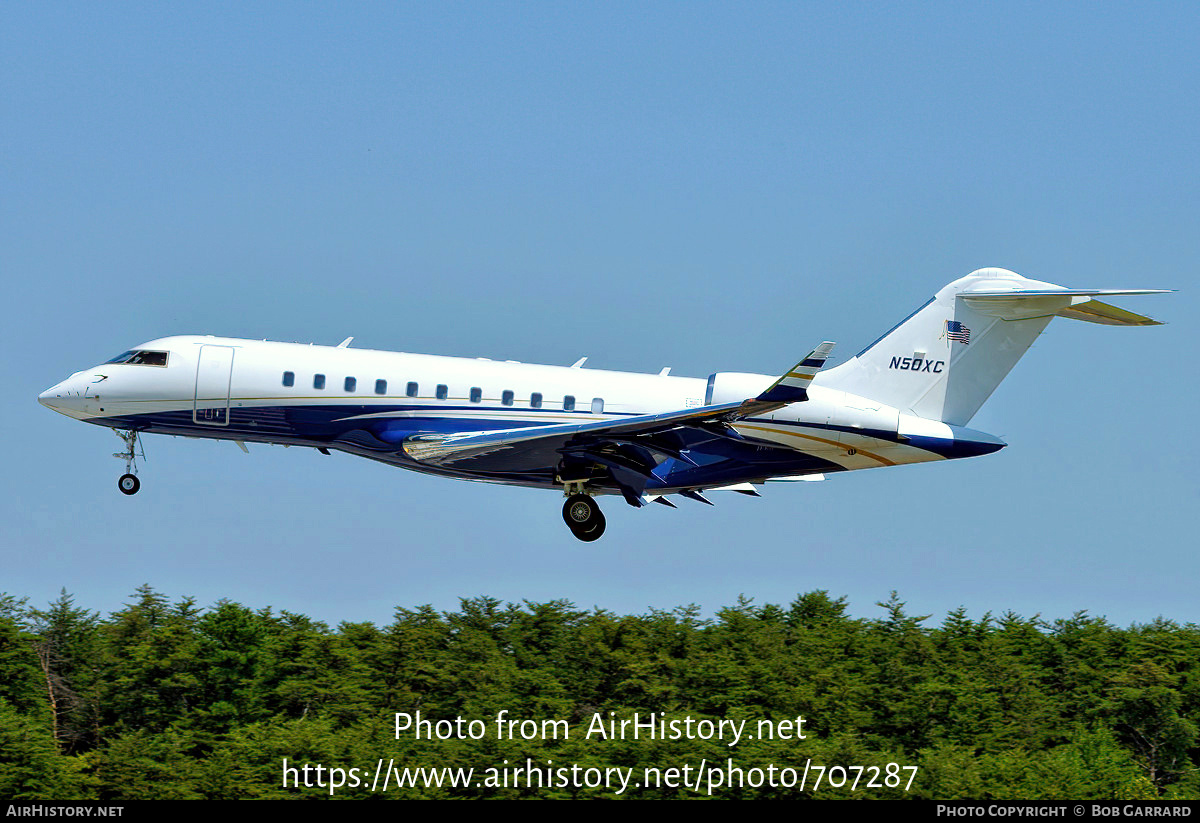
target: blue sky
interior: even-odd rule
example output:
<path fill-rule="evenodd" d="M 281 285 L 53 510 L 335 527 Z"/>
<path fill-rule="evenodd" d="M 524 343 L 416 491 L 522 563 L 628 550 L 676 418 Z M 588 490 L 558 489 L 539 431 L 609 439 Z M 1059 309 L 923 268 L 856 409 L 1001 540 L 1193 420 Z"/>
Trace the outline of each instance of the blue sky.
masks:
<path fill-rule="evenodd" d="M 209 605 L 221 597 L 324 619 L 387 622 L 394 606 L 456 608 L 459 597 L 486 594 L 510 601 L 560 599 L 627 613 L 697 602 L 709 613 L 743 595 L 781 604 L 817 587 L 849 598 L 853 613 L 869 617 L 894 588 L 916 613 L 1006 611 L 1058 619 L 1084 608 L 1122 625 L 1158 616 L 1200 623 L 1196 537 L 1196 286 L 1200 227 L 1200 13 L 1193 4 L 187 4 L 19 4 L 8 4 L 0 34 L 0 264 L 6 297 L 3 418 L 7 426 L 0 589 L 43 605 L 64 587 L 89 609 L 116 610 L 141 583 Z M 971 424 L 1011 443 L 989 458 L 832 476 L 826 483 L 768 487 L 764 499 L 714 494 L 717 505 L 635 510 L 609 499 L 604 540 L 578 544 L 562 526 L 556 494 L 423 477 L 339 454 L 149 437 L 139 496 L 118 494 L 117 438 L 39 407 L 36 394 L 71 373 L 159 335 L 205 333 L 387 349 L 555 363 L 704 376 L 718 370 L 781 372 L 823 338 L 839 341 L 837 362 L 862 348 L 949 281 L 990 264 L 1072 287 L 1176 288 L 1176 294 L 1119 301 L 1169 325 L 1133 330 L 1056 320 Z"/>

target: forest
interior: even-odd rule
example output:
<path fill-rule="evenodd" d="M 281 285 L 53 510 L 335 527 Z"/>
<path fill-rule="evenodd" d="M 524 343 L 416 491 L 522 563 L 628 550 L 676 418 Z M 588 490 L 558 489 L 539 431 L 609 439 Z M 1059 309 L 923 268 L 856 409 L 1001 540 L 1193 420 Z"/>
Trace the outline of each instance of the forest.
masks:
<path fill-rule="evenodd" d="M 940 618 L 909 613 L 895 592 L 866 618 L 852 616 L 848 602 L 821 590 L 800 594 L 787 607 L 740 600 L 706 617 L 697 605 L 630 616 L 577 608 L 568 601 L 505 603 L 489 597 L 463 598 L 457 611 L 397 607 L 390 625 L 343 622 L 335 628 L 297 613 L 251 608 L 226 600 L 207 607 L 142 586 L 123 608 L 106 617 L 79 606 L 67 591 L 41 609 L 13 595 L 0 595 L 0 797 L 11 800 L 541 798 L 651 798 L 1200 799 L 1200 627 L 1163 619 L 1122 629 L 1086 612 L 1051 621 L 1009 613 L 972 618 L 961 608 Z"/>

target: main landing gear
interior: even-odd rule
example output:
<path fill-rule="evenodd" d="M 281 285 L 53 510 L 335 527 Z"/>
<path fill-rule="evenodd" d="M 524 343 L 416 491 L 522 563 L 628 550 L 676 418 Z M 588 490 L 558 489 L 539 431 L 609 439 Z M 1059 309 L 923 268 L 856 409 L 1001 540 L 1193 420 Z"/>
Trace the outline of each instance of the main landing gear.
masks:
<path fill-rule="evenodd" d="M 578 493 L 569 496 L 563 507 L 563 519 L 576 538 L 582 541 L 589 542 L 597 540 L 604 533 L 606 522 L 603 514 L 593 498 L 588 494 Z"/>
<path fill-rule="evenodd" d="M 137 470 L 136 463 L 139 451 L 143 459 L 145 459 L 144 451 L 140 450 L 137 430 L 131 430 L 125 431 L 115 430 L 116 435 L 125 443 L 126 451 L 119 453 L 114 453 L 113 457 L 126 460 L 126 473 L 119 478 L 118 487 L 124 495 L 135 495 L 140 489 L 140 482 L 136 475 Z"/>

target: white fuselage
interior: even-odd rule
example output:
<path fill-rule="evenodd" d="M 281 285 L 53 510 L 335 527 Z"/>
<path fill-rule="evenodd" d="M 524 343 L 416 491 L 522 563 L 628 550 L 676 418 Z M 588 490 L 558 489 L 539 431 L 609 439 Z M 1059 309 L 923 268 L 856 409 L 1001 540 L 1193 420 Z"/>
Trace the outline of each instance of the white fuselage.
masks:
<path fill-rule="evenodd" d="M 626 418 L 754 397 L 774 380 L 770 375 L 719 373 L 705 379 L 358 349 L 202 336 L 180 336 L 149 341 L 137 350 L 166 353 L 166 365 L 108 363 L 76 373 L 41 395 L 41 402 L 74 418 L 122 429 L 241 441 L 326 446 L 418 470 L 435 470 L 406 458 L 398 444 L 414 432 L 454 433 Z M 909 445 L 913 436 L 962 445 L 965 431 L 906 414 L 883 404 L 820 386 L 819 374 L 807 402 L 793 404 L 761 417 L 738 421 L 733 428 L 750 440 L 819 458 L 821 471 L 847 470 L 944 459 L 951 455 Z M 525 485 L 555 485 L 553 471 L 540 476 L 437 471 Z M 773 470 L 752 468 L 740 476 L 718 475 L 712 485 L 769 479 Z M 398 446 L 394 449 L 367 448 L 344 433 L 364 429 L 381 442 Z M 820 473 L 800 465 L 785 476 Z M 687 488 L 698 487 L 688 476 Z"/>

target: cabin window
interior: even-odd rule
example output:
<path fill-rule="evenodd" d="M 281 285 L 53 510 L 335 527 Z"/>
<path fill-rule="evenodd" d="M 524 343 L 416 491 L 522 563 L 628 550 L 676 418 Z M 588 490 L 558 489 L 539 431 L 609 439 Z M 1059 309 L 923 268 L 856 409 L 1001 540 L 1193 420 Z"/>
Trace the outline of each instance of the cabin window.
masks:
<path fill-rule="evenodd" d="M 125 352 L 106 362 L 107 364 L 145 365 L 166 367 L 168 358 L 168 352 L 160 351 L 131 350 Z"/>
<path fill-rule="evenodd" d="M 604 409 L 604 402 L 602 398 L 593 398 L 591 404 L 591 414 L 602 414 Z"/>
<path fill-rule="evenodd" d="M 502 394 L 502 405 L 507 406 L 512 406 L 514 399 L 514 392 L 510 390 L 505 390 Z"/>
<path fill-rule="evenodd" d="M 324 374 L 315 374 L 313 380 L 313 388 L 319 390 L 324 390 L 326 378 Z"/>
<path fill-rule="evenodd" d="M 532 408 L 542 408 L 542 400 L 543 398 L 541 393 L 532 393 L 530 400 L 530 404 Z"/>
<path fill-rule="evenodd" d="M 282 379 L 282 385 L 286 387 L 293 387 L 295 383 L 295 377 L 294 372 L 288 371 L 284 371 Z"/>
<path fill-rule="evenodd" d="M 349 393 L 352 393 L 356 391 L 356 377 L 346 377 L 344 383 L 344 390 Z"/>
<path fill-rule="evenodd" d="M 573 411 L 575 408 L 575 397 L 569 395 L 564 397 L 563 402 L 563 411 Z"/>
<path fill-rule="evenodd" d="M 479 403 L 482 399 L 482 392 L 481 388 L 477 387 L 472 387 L 470 390 L 470 402 L 475 403 Z"/>
<path fill-rule="evenodd" d="M 443 384 L 439 384 L 436 388 L 436 398 L 440 400 L 446 400 L 448 396 L 448 389 L 447 385 Z"/>
<path fill-rule="evenodd" d="M 375 388 L 374 390 L 377 395 L 385 395 L 387 392 L 387 381 L 382 379 L 375 380 Z"/>
<path fill-rule="evenodd" d="M 418 397 L 419 392 L 419 387 L 417 382 L 408 382 L 406 388 L 406 396 L 412 398 Z"/>

